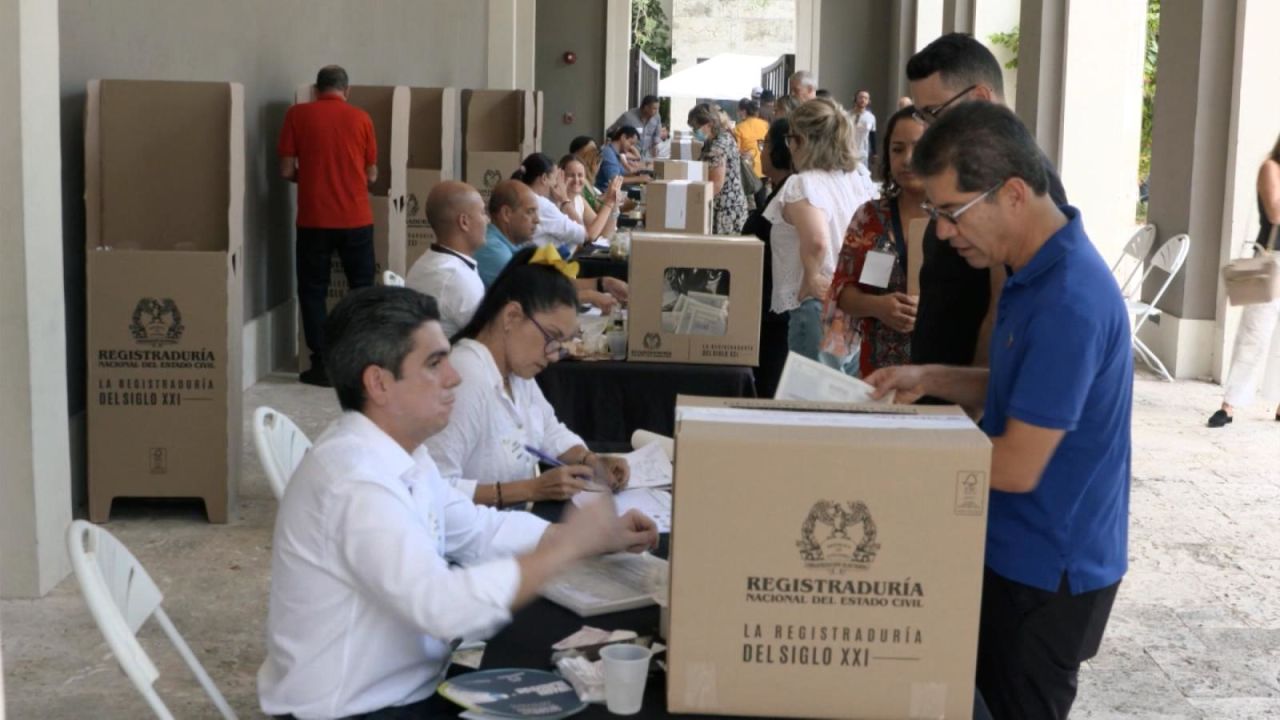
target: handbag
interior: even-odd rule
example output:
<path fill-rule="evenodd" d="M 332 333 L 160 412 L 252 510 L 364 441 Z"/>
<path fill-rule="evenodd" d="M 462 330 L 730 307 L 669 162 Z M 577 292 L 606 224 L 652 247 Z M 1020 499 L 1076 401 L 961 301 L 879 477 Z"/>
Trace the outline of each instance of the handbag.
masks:
<path fill-rule="evenodd" d="M 1229 302 L 1232 306 L 1270 303 L 1280 298 L 1280 255 L 1270 250 L 1261 244 L 1255 243 L 1256 254 L 1252 257 L 1233 260 L 1222 269 L 1222 275 Z M 1267 243 L 1274 247 L 1278 226 L 1273 226 Z"/>
<path fill-rule="evenodd" d="M 763 185 L 761 180 L 754 173 L 754 168 L 753 161 L 739 155 L 741 183 L 745 194 L 748 198 L 753 196 L 760 190 Z"/>

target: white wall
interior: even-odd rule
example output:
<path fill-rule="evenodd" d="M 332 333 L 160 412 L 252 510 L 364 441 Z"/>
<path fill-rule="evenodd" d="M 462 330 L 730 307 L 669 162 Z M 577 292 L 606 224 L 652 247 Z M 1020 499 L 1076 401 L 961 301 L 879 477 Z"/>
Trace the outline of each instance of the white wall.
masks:
<path fill-rule="evenodd" d="M 1017 69 L 1004 67 L 1013 57 L 1013 53 L 1006 47 L 994 45 L 989 38 L 994 33 L 1005 33 L 1019 27 L 1021 11 L 1021 0 L 975 0 L 974 11 L 974 36 L 990 49 L 1002 66 L 1006 104 L 1010 107 L 1016 107 L 1017 83 Z"/>

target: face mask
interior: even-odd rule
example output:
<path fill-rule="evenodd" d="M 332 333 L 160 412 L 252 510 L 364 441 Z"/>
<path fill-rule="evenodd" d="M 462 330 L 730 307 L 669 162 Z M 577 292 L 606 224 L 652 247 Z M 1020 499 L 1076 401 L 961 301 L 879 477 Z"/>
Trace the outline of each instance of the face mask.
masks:
<path fill-rule="evenodd" d="M 699 142 L 706 142 L 707 138 L 706 134 L 700 129 L 696 129 L 698 130 L 694 130 L 693 134 L 693 138 Z"/>

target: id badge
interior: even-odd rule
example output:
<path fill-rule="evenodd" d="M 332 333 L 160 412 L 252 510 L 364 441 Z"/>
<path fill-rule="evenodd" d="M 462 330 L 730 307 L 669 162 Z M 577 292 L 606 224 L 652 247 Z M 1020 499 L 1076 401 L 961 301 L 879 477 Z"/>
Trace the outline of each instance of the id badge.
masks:
<path fill-rule="evenodd" d="M 894 254 L 883 250 L 872 250 L 866 254 L 863 269 L 858 283 L 883 289 L 888 287 L 896 258 Z"/>

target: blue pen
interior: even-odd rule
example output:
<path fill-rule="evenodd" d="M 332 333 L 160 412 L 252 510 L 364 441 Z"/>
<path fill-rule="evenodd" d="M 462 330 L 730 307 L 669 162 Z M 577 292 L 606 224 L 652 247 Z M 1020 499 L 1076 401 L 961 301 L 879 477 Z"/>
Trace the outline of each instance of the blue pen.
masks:
<path fill-rule="evenodd" d="M 564 467 L 565 463 L 530 445 L 524 445 L 524 449 L 544 464 L 550 467 Z M 592 479 L 588 479 L 587 487 L 583 490 L 592 491 L 602 491 L 603 488 L 595 485 Z"/>

